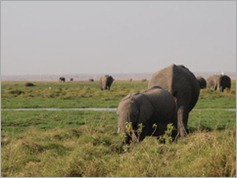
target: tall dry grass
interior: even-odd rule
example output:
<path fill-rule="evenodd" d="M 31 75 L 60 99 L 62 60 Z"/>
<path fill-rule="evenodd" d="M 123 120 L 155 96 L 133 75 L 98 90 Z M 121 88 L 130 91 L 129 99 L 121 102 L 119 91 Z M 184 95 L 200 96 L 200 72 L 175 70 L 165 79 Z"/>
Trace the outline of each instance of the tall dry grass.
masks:
<path fill-rule="evenodd" d="M 66 176 L 70 177 L 87 176 L 87 177 L 108 176 L 114 177 L 121 176 L 144 176 L 142 177 L 152 176 L 156 177 L 161 176 L 188 176 L 223 177 L 236 175 L 236 152 L 235 148 L 236 142 L 236 134 L 235 129 L 227 129 L 223 131 L 211 131 L 213 132 L 201 131 L 191 133 L 187 138 L 181 139 L 175 144 L 159 144 L 156 139 L 151 137 L 146 138 L 143 142 L 135 145 L 120 147 L 121 139 L 114 134 L 105 134 L 106 131 L 102 129 L 92 129 L 85 126 L 80 129 L 61 129 L 49 130 L 45 132 L 32 128 L 15 138 L 6 137 L 3 141 L 4 146 L 2 150 L 2 176 L 32 176 L 36 177 L 41 176 Z"/>

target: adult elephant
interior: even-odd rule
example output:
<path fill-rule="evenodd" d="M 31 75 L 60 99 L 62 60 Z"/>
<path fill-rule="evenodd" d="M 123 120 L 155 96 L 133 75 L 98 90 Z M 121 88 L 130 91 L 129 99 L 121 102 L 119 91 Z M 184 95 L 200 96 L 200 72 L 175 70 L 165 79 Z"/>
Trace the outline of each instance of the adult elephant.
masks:
<path fill-rule="evenodd" d="M 28 82 L 26 83 L 25 84 L 26 87 L 32 87 L 36 85 L 30 82 Z"/>
<path fill-rule="evenodd" d="M 199 76 L 196 77 L 196 78 L 199 84 L 200 89 L 203 89 L 207 87 L 207 83 L 205 79 L 203 77 Z"/>
<path fill-rule="evenodd" d="M 192 110 L 198 100 L 200 91 L 200 88 L 195 76 L 194 75 L 189 69 L 182 65 L 175 65 L 173 64 L 153 74 L 148 84 L 148 88 L 150 88 L 157 85 L 168 91 L 172 94 L 175 99 L 177 106 L 177 122 L 178 136 L 179 136 L 183 137 L 187 135 L 188 131 L 187 127 L 188 121 L 189 112 Z"/>
<path fill-rule="evenodd" d="M 231 78 L 229 76 L 225 75 L 213 75 L 207 78 L 207 87 L 210 88 L 214 88 L 212 89 L 217 90 L 223 92 L 226 88 L 229 89 L 231 88 Z"/>
<path fill-rule="evenodd" d="M 103 75 L 105 76 L 101 76 L 99 80 L 99 82 L 101 90 L 110 90 L 112 84 L 114 80 L 112 76 L 108 75 Z"/>
<path fill-rule="evenodd" d="M 125 133 L 126 135 L 125 139 L 125 143 L 129 144 L 131 142 L 139 142 L 143 140 L 147 136 L 155 136 L 157 137 L 164 134 L 166 128 L 169 123 L 172 123 L 174 127 L 177 128 L 176 109 L 176 104 L 172 95 L 167 91 L 157 86 L 155 86 L 145 91 L 140 93 L 130 94 L 123 98 L 120 102 L 117 109 L 118 119 L 118 126 L 119 132 Z M 174 139 L 176 135 L 176 129 L 174 129 L 172 136 Z"/>
<path fill-rule="evenodd" d="M 61 77 L 60 76 L 59 81 L 64 82 L 66 81 L 65 77 Z"/>

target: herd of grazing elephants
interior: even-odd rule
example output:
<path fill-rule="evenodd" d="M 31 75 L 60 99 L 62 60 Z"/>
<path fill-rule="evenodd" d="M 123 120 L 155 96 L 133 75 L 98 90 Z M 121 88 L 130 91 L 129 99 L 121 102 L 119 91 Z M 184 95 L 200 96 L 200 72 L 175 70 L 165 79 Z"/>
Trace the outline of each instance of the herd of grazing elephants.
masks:
<path fill-rule="evenodd" d="M 165 133 L 168 124 L 172 124 L 174 128 L 171 134 L 173 141 L 180 137 L 185 137 L 188 133 L 188 122 L 189 112 L 193 109 L 199 98 L 200 89 L 207 88 L 211 88 L 222 92 L 226 89 L 231 89 L 231 80 L 229 76 L 225 75 L 214 75 L 209 77 L 205 80 L 203 77 L 199 76 L 196 77 L 189 69 L 182 65 L 177 65 L 173 64 L 153 74 L 148 82 L 148 89 L 142 92 L 129 94 L 126 96 L 119 102 L 117 110 L 118 120 L 118 132 L 122 133 L 126 135 L 124 143 L 128 144 L 132 142 L 140 142 L 147 136 L 155 136 L 158 138 Z M 101 90 L 110 90 L 112 84 L 114 80 L 112 76 L 108 75 L 100 76 L 99 83 Z M 66 81 L 65 77 L 60 77 L 59 81 L 65 82 Z M 26 86 L 35 86 L 31 83 L 26 83 Z M 93 78 L 88 81 L 94 82 Z M 73 81 L 72 77 L 69 81 Z M 128 123 L 130 128 L 128 130 Z M 142 126 L 142 129 L 138 128 Z"/>

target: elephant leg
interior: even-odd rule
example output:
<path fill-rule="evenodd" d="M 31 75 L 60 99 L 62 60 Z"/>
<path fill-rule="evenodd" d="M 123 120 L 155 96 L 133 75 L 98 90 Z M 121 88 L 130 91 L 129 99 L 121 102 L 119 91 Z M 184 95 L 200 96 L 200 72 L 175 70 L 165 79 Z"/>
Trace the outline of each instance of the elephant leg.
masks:
<path fill-rule="evenodd" d="M 138 142 L 138 140 L 137 135 L 133 132 L 129 132 L 131 133 L 126 133 L 125 136 L 124 144 L 129 144 Z"/>
<path fill-rule="evenodd" d="M 184 106 L 180 106 L 178 109 L 177 113 L 178 127 L 178 135 L 181 137 L 185 137 L 187 134 L 187 122 L 188 116 L 186 112 L 185 113 L 185 109 Z"/>
<path fill-rule="evenodd" d="M 215 92 L 218 88 L 217 85 L 215 85 L 214 88 Z"/>
<path fill-rule="evenodd" d="M 143 140 L 145 138 L 143 137 L 140 138 L 134 130 L 129 133 L 126 133 L 125 139 L 124 142 L 126 144 L 137 143 Z"/>

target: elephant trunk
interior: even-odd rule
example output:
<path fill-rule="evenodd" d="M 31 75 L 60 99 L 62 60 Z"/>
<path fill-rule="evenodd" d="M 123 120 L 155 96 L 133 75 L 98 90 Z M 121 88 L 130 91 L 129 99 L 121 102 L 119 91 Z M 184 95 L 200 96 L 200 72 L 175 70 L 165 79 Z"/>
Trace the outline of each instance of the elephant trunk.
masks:
<path fill-rule="evenodd" d="M 130 144 L 131 142 L 135 143 L 140 141 L 138 137 L 138 135 L 135 130 L 127 131 L 126 130 L 125 125 L 120 126 L 122 125 L 120 125 L 118 128 L 117 133 L 121 133 L 125 134 L 124 143 L 126 144 Z"/>
<path fill-rule="evenodd" d="M 126 133 L 125 140 L 125 144 L 138 143 L 140 141 L 137 135 L 133 130 L 132 132 L 128 133 Z"/>

